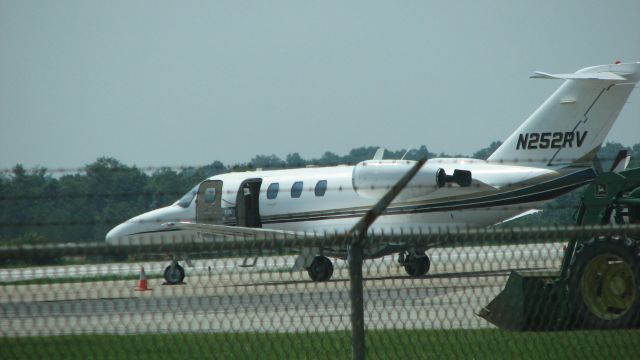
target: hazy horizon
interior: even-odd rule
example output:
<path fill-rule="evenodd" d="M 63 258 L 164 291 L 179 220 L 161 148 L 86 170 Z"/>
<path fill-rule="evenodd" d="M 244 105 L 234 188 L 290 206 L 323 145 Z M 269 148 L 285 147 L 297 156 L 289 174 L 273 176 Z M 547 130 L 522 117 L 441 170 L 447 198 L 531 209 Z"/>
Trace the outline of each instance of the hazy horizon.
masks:
<path fill-rule="evenodd" d="M 229 164 L 248 161 L 255 155 L 285 156 L 298 151 L 303 158 L 318 158 L 327 150 L 341 155 L 356 147 L 376 145 L 395 150 L 426 145 L 431 152 L 470 155 L 496 140 L 504 141 L 562 82 L 528 79 L 534 70 L 563 74 L 588 66 L 624 61 L 640 61 L 640 1 L 632 0 L 615 1 L 515 2 L 504 0 L 482 3 L 469 0 L 457 2 L 303 2 L 135 1 L 64 0 L 53 2 L 0 0 L 0 169 L 8 169 L 19 163 L 26 167 L 79 168 L 101 157 L 113 157 L 127 165 L 146 166 L 206 165 L 216 160 Z M 640 91 L 635 89 L 606 140 L 630 146 L 640 141 Z"/>

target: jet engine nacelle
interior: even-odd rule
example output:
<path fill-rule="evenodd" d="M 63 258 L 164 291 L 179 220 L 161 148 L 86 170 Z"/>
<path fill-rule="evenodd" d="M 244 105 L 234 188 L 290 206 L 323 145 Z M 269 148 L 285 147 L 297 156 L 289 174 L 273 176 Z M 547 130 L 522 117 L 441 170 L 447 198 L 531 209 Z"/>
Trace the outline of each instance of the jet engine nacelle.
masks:
<path fill-rule="evenodd" d="M 354 167 L 352 180 L 354 188 L 359 195 L 366 198 L 380 198 L 386 194 L 398 181 L 403 176 L 414 166 L 415 161 L 405 160 L 368 160 L 359 163 Z M 426 163 L 402 191 L 397 198 L 403 200 L 426 196 L 451 182 L 463 187 L 469 186 L 471 183 L 471 172 L 466 170 L 454 170 L 453 175 L 448 175 L 443 168 Z"/>
<path fill-rule="evenodd" d="M 380 198 L 386 194 L 414 165 L 416 161 L 402 160 L 368 160 L 359 163 L 354 167 L 352 180 L 354 188 L 359 195 L 366 198 Z M 400 199 L 405 199 L 418 197 L 427 195 L 435 191 L 439 188 L 438 179 L 443 179 L 442 170 L 441 168 L 430 166 L 427 162 L 397 197 Z"/>

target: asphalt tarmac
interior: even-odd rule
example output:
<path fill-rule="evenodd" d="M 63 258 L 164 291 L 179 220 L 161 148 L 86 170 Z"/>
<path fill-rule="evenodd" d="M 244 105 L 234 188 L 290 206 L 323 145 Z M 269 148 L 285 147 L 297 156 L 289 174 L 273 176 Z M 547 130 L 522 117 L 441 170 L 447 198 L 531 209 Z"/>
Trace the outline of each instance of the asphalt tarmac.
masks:
<path fill-rule="evenodd" d="M 345 261 L 334 260 L 336 269 L 330 282 L 318 283 L 310 281 L 305 271 L 289 272 L 294 256 L 260 258 L 254 267 L 238 267 L 242 259 L 197 260 L 192 268 L 186 266 L 187 276 L 183 285 L 162 285 L 163 279 L 153 278 L 148 280 L 150 291 L 135 291 L 138 281 L 108 281 L 35 285 L 0 285 L 0 336 L 20 336 L 107 333 L 121 334 L 179 332 L 311 332 L 350 329 L 349 279 Z M 393 257 L 365 261 L 365 326 L 369 329 L 463 329 L 489 328 L 493 326 L 475 314 L 502 290 L 511 269 L 558 269 L 562 256 L 562 244 L 436 249 L 429 251 L 432 264 L 429 274 L 420 278 L 408 278 Z M 109 264 L 19 269 L 3 269 L 0 273 L 5 278 L 63 277 L 137 273 L 141 264 Z M 145 263 L 147 275 L 160 273 L 167 263 Z"/>

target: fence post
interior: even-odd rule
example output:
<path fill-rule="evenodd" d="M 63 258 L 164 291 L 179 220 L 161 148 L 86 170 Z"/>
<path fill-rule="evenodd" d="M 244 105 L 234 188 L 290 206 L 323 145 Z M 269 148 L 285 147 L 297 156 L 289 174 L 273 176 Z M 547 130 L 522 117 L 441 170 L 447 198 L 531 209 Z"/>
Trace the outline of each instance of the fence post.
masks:
<path fill-rule="evenodd" d="M 351 316 L 352 338 L 352 359 L 360 360 L 365 359 L 365 351 L 366 353 L 365 342 L 364 315 L 363 284 L 362 266 L 363 264 L 363 244 L 359 241 L 355 241 L 349 248 L 348 261 L 349 265 L 350 287 Z"/>

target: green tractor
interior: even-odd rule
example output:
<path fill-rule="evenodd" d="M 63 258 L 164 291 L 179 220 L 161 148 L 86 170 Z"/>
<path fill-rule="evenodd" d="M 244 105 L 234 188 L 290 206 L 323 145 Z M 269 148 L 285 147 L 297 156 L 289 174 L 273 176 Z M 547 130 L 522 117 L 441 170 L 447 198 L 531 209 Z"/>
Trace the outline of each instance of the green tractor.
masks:
<path fill-rule="evenodd" d="M 575 238 L 568 242 L 559 273 L 534 271 L 525 272 L 513 271 L 503 291 L 485 307 L 480 310 L 479 315 L 500 328 L 519 331 L 536 330 L 591 329 L 608 329 L 637 327 L 640 323 L 640 239 L 627 236 L 599 236 L 587 239 Z M 598 175 L 584 191 L 582 202 L 577 214 L 576 225 L 640 224 L 640 168 L 616 172 L 608 172 Z"/>

